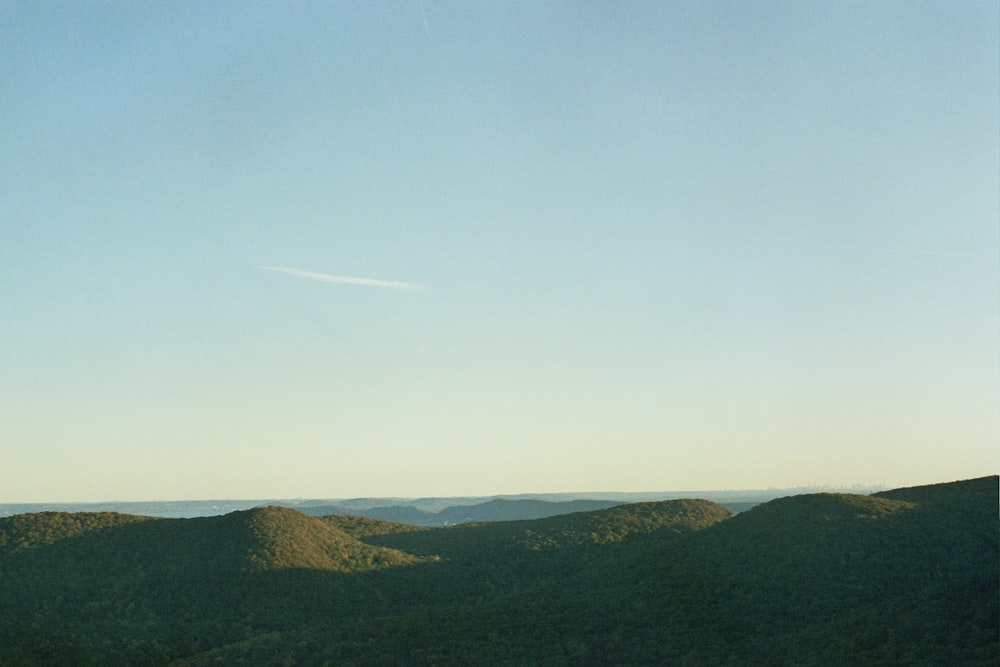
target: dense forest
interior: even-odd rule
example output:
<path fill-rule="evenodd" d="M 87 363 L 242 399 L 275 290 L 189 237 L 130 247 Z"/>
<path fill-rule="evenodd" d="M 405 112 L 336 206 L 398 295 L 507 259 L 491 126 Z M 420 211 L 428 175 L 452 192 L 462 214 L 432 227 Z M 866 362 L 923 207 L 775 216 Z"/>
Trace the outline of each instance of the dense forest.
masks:
<path fill-rule="evenodd" d="M 994 477 L 863 495 L 809 494 L 776 499 L 734 516 L 724 506 L 700 499 L 647 502 L 531 520 L 475 523 L 432 528 L 348 515 L 310 516 L 289 508 L 267 507 L 197 519 L 163 519 L 111 513 L 39 513 L 0 518 L 0 665 L 832 665 L 1000 665 L 1000 528 L 998 478 Z"/>

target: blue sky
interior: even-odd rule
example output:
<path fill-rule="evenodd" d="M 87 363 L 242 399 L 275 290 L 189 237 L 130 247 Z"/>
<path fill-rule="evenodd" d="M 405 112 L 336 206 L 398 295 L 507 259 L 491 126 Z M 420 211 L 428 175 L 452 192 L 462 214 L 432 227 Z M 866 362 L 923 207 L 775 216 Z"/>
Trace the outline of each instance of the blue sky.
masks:
<path fill-rule="evenodd" d="M 630 491 L 866 484 L 909 485 L 995 474 L 1000 468 L 999 10 L 995 2 L 780 3 L 628 2 L 425 2 L 276 3 L 2 3 L 0 16 L 0 502 L 290 497 L 404 496 L 607 490 Z"/>

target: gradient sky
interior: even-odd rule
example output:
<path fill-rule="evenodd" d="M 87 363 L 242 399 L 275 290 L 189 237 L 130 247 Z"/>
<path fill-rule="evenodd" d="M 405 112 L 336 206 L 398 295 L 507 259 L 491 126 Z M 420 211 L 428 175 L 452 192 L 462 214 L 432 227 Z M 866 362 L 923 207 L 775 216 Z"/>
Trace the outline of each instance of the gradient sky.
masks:
<path fill-rule="evenodd" d="M 866 484 L 913 485 L 995 474 L 1000 470 L 1000 138 L 1000 10 L 996 2 L 425 2 L 2 2 L 0 17 L 0 502 L 445 495 L 575 491 L 638 491 Z"/>

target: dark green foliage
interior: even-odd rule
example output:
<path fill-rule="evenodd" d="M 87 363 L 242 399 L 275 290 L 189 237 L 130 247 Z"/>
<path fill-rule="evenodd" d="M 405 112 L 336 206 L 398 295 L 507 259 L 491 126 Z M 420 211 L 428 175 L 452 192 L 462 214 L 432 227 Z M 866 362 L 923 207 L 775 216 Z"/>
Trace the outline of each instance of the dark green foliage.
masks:
<path fill-rule="evenodd" d="M 265 508 L 201 519 L 153 519 L 117 514 L 36 514 L 0 519 L 0 665 L 659 665 L 998 664 L 998 509 L 997 477 L 897 491 L 869 496 L 818 494 L 777 499 L 734 517 L 718 504 L 694 500 L 636 504 L 535 520 L 430 528 L 345 516 L 311 517 L 289 509 Z"/>
<path fill-rule="evenodd" d="M 97 663 L 159 664 L 278 628 L 287 630 L 309 622 L 316 612 L 343 616 L 355 613 L 350 607 L 364 602 L 368 595 L 348 574 L 419 563 L 421 558 L 384 548 L 366 545 L 327 523 L 287 509 L 265 508 L 216 517 L 196 519 L 123 520 L 120 515 L 27 515 L 0 520 L 0 533 L 17 537 L 7 542 L 20 545 L 0 561 L 0 664 L 45 663 L 44 656 L 73 649 L 78 656 L 68 664 L 81 664 L 92 654 Z"/>
<path fill-rule="evenodd" d="M 65 539 L 121 525 L 142 521 L 153 520 L 152 518 L 107 512 L 97 513 L 82 512 L 80 513 L 45 512 L 37 514 L 28 514 L 18 515 L 0 520 L 0 554 L 7 554 L 55 543 Z"/>
<path fill-rule="evenodd" d="M 685 541 L 683 548 L 664 547 L 658 557 L 635 560 L 636 575 L 649 586 L 647 598 L 664 626 L 670 627 L 679 648 L 693 651 L 710 644 L 739 664 L 996 664 L 998 656 L 998 558 L 997 477 L 947 485 L 866 496 L 820 494 L 777 499 Z"/>
<path fill-rule="evenodd" d="M 574 546 L 609 544 L 628 538 L 659 533 L 680 534 L 697 530 L 730 517 L 731 513 L 719 504 L 701 500 L 676 500 L 625 505 L 599 511 L 575 513 L 528 521 L 510 521 L 460 525 L 446 528 L 420 530 L 402 525 L 376 538 L 373 534 L 368 541 L 415 553 L 481 558 L 485 555 L 531 551 Z"/>

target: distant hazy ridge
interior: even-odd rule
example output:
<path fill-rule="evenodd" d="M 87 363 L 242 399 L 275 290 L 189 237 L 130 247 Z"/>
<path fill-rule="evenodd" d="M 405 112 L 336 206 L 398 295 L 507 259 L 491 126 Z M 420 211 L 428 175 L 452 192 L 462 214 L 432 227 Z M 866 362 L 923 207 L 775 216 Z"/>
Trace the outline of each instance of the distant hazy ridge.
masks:
<path fill-rule="evenodd" d="M 348 514 L 425 525 L 441 526 L 476 521 L 541 518 L 570 512 L 611 507 L 619 504 L 688 498 L 702 498 L 722 504 L 736 513 L 777 497 L 813 492 L 818 489 L 788 489 L 630 493 L 626 492 L 562 493 L 525 494 L 508 496 L 401 498 L 360 498 L 329 500 L 311 499 L 229 499 L 162 501 L 119 501 L 84 503 L 59 502 L 45 503 L 0 503 L 0 517 L 48 511 L 73 512 L 113 512 L 172 518 L 189 518 L 221 515 L 231 512 L 269 505 L 279 505 L 294 508 L 311 515 Z M 879 489 L 850 489 L 855 493 L 869 493 Z"/>

